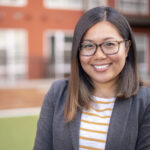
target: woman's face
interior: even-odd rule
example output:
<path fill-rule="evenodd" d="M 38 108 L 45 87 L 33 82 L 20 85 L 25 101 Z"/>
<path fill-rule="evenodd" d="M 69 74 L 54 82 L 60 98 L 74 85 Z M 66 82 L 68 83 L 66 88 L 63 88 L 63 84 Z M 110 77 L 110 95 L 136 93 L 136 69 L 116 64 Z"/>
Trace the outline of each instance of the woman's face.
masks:
<path fill-rule="evenodd" d="M 80 62 L 83 69 L 88 75 L 92 80 L 94 84 L 104 84 L 108 83 L 113 84 L 111 83 L 116 83 L 117 78 L 119 74 L 122 70 L 125 64 L 127 53 L 128 55 L 128 49 L 129 48 L 125 47 L 125 42 L 120 43 L 120 44 L 118 53 L 111 55 L 107 55 L 102 52 L 101 47 L 98 47 L 96 52 L 94 55 L 90 56 L 83 56 L 81 52 L 80 53 Z M 82 42 L 83 44 L 87 43 L 87 41 L 93 42 L 97 44 L 106 43 L 116 41 L 120 41 L 124 40 L 114 25 L 106 21 L 101 21 L 103 22 L 100 22 L 91 27 L 86 33 L 84 37 Z M 106 48 L 107 50 L 107 45 Z"/>

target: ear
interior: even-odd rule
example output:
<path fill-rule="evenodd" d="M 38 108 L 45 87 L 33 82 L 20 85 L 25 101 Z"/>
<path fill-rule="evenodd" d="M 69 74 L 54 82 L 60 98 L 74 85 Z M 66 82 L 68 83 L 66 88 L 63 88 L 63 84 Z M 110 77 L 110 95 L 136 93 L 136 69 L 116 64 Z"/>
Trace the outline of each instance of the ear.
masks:
<path fill-rule="evenodd" d="M 131 44 L 131 41 L 129 40 L 127 41 L 126 41 L 125 45 L 126 49 L 125 54 L 126 52 L 126 56 L 127 58 L 128 54 Z"/>

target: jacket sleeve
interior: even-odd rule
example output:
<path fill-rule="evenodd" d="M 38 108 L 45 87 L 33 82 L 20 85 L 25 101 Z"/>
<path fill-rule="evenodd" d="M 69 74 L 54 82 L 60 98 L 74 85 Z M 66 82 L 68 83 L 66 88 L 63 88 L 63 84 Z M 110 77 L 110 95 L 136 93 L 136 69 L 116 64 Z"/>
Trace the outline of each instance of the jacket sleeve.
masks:
<path fill-rule="evenodd" d="M 150 150 L 150 104 L 149 104 L 146 109 L 144 115 L 142 122 L 140 126 L 138 139 L 137 140 L 137 145 L 136 150 Z M 150 96 L 148 99 L 150 100 Z"/>
<path fill-rule="evenodd" d="M 53 118 L 54 108 L 53 100 L 54 96 L 53 97 L 54 93 L 54 89 L 52 84 L 51 90 L 49 90 L 49 91 L 46 95 L 44 99 L 40 114 L 40 115 L 37 126 L 37 130 L 34 146 L 33 150 L 53 150 L 53 146 L 52 131 Z"/>

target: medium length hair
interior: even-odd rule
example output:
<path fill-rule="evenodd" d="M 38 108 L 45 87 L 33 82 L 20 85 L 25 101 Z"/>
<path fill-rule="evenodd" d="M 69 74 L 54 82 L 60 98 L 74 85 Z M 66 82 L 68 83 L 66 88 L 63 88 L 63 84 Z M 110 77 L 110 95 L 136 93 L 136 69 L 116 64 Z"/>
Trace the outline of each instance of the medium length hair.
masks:
<path fill-rule="evenodd" d="M 69 80 L 65 107 L 64 114 L 67 122 L 69 122 L 73 120 L 78 110 L 82 110 L 84 108 L 89 110 L 90 104 L 92 101 L 92 94 L 94 90 L 94 86 L 92 81 L 90 77 L 85 73 L 81 66 L 79 58 L 79 48 L 83 38 L 85 34 L 88 30 L 90 28 L 97 23 L 101 21 L 107 21 L 113 24 L 118 30 L 118 31 L 124 40 L 129 40 L 130 42 L 130 46 L 128 54 L 124 68 L 118 76 L 116 92 L 116 99 L 119 100 L 127 99 L 137 94 L 139 87 L 139 80 L 137 68 L 136 51 L 136 47 L 135 42 L 131 28 L 128 22 L 125 17 L 114 9 L 110 7 L 106 7 L 102 6 L 103 7 L 97 7 L 90 10 L 83 14 L 79 20 L 75 28 L 73 39 L 72 47 L 71 62 L 71 71 Z M 126 47 L 127 45 L 129 43 L 126 43 Z"/>

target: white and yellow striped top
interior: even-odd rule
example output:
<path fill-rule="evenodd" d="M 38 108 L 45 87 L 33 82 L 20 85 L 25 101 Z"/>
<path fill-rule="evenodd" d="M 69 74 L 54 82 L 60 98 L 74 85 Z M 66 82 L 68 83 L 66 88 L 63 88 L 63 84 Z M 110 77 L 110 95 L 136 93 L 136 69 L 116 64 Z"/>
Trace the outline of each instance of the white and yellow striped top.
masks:
<path fill-rule="evenodd" d="M 114 107 L 115 98 L 108 98 L 108 99 L 96 97 L 94 95 L 94 103 L 91 104 L 91 106 L 90 110 L 83 110 L 81 118 L 80 130 L 79 145 L 79 150 L 105 150 L 105 148 L 107 136 L 108 129 L 111 116 L 113 107 Z"/>

